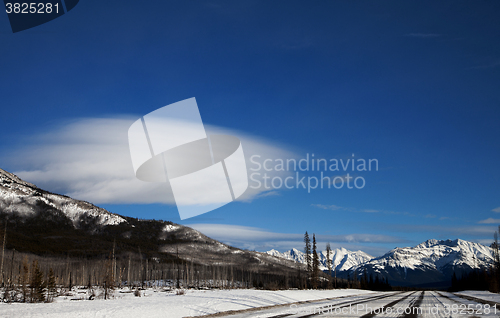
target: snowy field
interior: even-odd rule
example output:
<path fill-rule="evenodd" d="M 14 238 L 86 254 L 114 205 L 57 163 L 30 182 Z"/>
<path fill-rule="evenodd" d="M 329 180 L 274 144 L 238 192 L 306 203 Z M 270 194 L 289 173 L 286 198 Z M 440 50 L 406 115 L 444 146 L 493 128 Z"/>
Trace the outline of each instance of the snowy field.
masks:
<path fill-rule="evenodd" d="M 233 310 L 239 310 L 313 300 L 371 293 L 370 291 L 353 289 L 327 290 L 293 290 L 275 291 L 239 289 L 229 290 L 186 290 L 184 295 L 178 295 L 174 292 L 168 292 L 150 289 L 142 291 L 142 297 L 135 297 L 133 293 L 124 293 L 127 289 L 114 291 L 114 299 L 108 300 L 77 300 L 86 298 L 86 291 L 75 292 L 70 296 L 60 296 L 52 303 L 27 304 L 19 303 L 0 304 L 0 318 L 36 317 L 67 318 L 90 317 L 94 318 L 107 317 L 166 317 L 171 318 L 197 316 Z"/>
<path fill-rule="evenodd" d="M 488 291 L 463 291 L 455 293 L 458 294 L 473 297 L 484 300 L 493 302 L 500 303 L 500 294 L 494 293 L 492 293 Z"/>

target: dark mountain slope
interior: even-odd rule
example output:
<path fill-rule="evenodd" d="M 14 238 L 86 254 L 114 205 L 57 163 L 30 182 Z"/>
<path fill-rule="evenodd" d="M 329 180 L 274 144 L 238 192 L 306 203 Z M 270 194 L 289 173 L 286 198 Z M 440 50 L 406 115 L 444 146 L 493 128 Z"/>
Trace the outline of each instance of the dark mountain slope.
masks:
<path fill-rule="evenodd" d="M 298 265 L 291 261 L 278 258 L 262 253 L 240 250 L 212 239 L 191 228 L 166 221 L 144 220 L 117 215 L 87 202 L 73 199 L 69 197 L 52 193 L 39 188 L 32 184 L 24 181 L 12 174 L 0 169 L 0 220 L 2 228 L 7 223 L 7 248 L 42 255 L 81 257 L 89 259 L 107 257 L 115 245 L 116 256 L 125 255 L 131 252 L 143 254 L 147 258 L 170 260 L 179 258 L 204 265 L 230 265 L 256 271 L 274 273 L 295 272 Z"/>

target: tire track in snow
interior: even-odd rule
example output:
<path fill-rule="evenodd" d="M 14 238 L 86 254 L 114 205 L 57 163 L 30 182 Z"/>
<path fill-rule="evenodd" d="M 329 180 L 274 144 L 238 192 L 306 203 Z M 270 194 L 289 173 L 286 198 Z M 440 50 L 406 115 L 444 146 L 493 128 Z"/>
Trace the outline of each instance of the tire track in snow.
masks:
<path fill-rule="evenodd" d="M 418 309 L 416 314 L 414 309 L 416 308 L 420 308 L 421 305 L 424 297 L 424 291 L 422 291 L 417 300 L 411 303 L 410 304 L 409 308 L 411 309 L 409 313 L 404 312 L 406 313 L 402 316 L 405 318 L 417 318 L 418 316 Z"/>
<path fill-rule="evenodd" d="M 416 293 L 417 292 L 413 292 L 413 293 L 407 295 L 401 298 L 391 302 L 378 308 L 375 310 L 373 311 L 384 312 L 386 308 L 394 307 L 396 304 L 401 302 L 405 300 Z M 371 318 L 377 315 L 376 313 L 369 313 L 362 316 L 360 317 L 363 318 Z"/>
<path fill-rule="evenodd" d="M 329 298 L 313 300 L 302 301 L 290 303 L 268 306 L 237 310 L 226 311 L 197 317 L 210 318 L 230 316 L 234 315 L 243 314 L 249 312 L 256 312 L 282 307 L 287 307 L 294 304 L 297 305 L 301 305 L 327 301 L 338 300 L 344 298 L 347 300 L 339 303 L 335 304 L 335 306 L 340 308 L 347 307 L 350 305 L 355 305 L 396 295 L 403 292 L 397 292 L 386 295 L 382 295 L 378 294 L 373 296 L 368 296 L 358 301 L 348 300 L 352 297 L 364 296 L 363 294 L 344 296 Z M 281 313 L 273 316 L 266 317 L 269 318 L 281 318 L 291 316 L 295 314 L 289 313 Z M 303 318 L 321 314 L 321 312 L 315 314 L 303 316 L 296 316 L 296 318 Z M 327 308 L 332 305 L 328 305 L 330 306 L 318 307 L 321 308 Z"/>
<path fill-rule="evenodd" d="M 396 295 L 401 293 L 403 292 L 398 292 L 400 293 L 395 293 L 387 295 L 377 296 L 376 296 L 358 301 L 353 302 L 349 301 L 343 303 L 337 304 L 333 307 L 338 308 L 343 308 L 368 302 L 376 300 L 378 300 Z M 296 317 L 297 318 L 304 318 L 311 317 L 323 314 L 325 313 L 320 311 L 322 310 L 320 309 L 327 309 L 331 307 L 331 305 L 320 307 L 319 308 L 318 313 L 314 313 L 302 316 Z M 405 298 L 409 296 L 410 295 L 408 295 L 399 300 L 398 301 L 398 302 Z M 270 317 L 268 318 L 272 318 L 274 317 Z"/>

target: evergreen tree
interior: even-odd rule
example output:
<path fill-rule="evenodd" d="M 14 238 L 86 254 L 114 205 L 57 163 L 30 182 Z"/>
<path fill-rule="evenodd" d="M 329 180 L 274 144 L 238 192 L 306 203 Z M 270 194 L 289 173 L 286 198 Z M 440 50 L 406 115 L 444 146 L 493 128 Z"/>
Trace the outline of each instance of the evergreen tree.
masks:
<path fill-rule="evenodd" d="M 50 268 L 49 271 L 49 273 L 47 281 L 47 297 L 46 301 L 51 303 L 56 295 L 56 285 L 55 276 L 52 268 Z"/>
<path fill-rule="evenodd" d="M 304 237 L 305 246 L 305 250 L 307 269 L 307 274 L 310 275 L 311 275 L 312 269 L 312 264 L 310 256 L 311 254 L 311 244 L 309 236 L 307 231 L 306 230 Z"/>
<path fill-rule="evenodd" d="M 327 243 L 326 246 L 327 268 L 328 266 L 328 289 L 331 289 L 332 287 L 332 274 L 331 276 L 332 269 L 331 250 L 330 243 Z"/>
<path fill-rule="evenodd" d="M 316 243 L 315 234 L 313 234 L 313 242 L 312 251 L 313 255 L 312 266 L 312 285 L 314 289 L 318 289 L 319 269 L 319 260 L 318 255 L 316 249 Z"/>
<path fill-rule="evenodd" d="M 26 256 L 23 259 L 22 266 L 23 270 L 22 274 L 20 278 L 20 282 L 22 290 L 22 300 L 23 302 L 27 302 L 29 301 L 28 296 L 29 274 L 29 270 L 28 259 Z"/>
<path fill-rule="evenodd" d="M 43 279 L 43 273 L 40 269 L 37 260 L 34 260 L 32 266 L 32 273 L 30 285 L 31 291 L 31 301 L 34 302 L 41 302 L 45 301 L 45 283 Z"/>
<path fill-rule="evenodd" d="M 109 299 L 111 294 L 114 289 L 113 270 L 113 261 L 111 257 L 110 256 L 106 263 L 104 271 L 103 283 L 104 291 L 104 299 Z"/>

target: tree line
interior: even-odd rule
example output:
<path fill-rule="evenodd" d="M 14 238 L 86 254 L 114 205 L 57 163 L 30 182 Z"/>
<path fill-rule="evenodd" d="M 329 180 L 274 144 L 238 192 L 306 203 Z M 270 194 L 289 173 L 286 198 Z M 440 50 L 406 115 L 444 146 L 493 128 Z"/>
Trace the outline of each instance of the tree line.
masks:
<path fill-rule="evenodd" d="M 177 253 L 162 253 L 150 254 L 141 252 L 140 245 L 135 252 L 123 250 L 118 254 L 114 242 L 107 256 L 82 256 L 81 251 L 72 256 L 68 251 L 67 256 L 34 254 L 23 251 L 18 251 L 14 248 L 6 250 L 7 229 L 6 225 L 0 235 L 2 242 L 0 265 L 0 298 L 5 302 L 49 302 L 59 295 L 71 296 L 76 288 L 87 289 L 88 299 L 101 298 L 108 299 L 116 288 L 127 288 L 140 296 L 140 290 L 150 287 L 168 289 L 184 289 L 188 288 L 211 289 L 252 288 L 275 289 L 303 288 L 304 269 L 298 263 L 296 269 L 283 270 L 284 266 L 270 264 L 266 267 L 252 264 L 237 265 L 223 258 L 221 263 L 209 265 L 198 263 L 196 258 L 186 260 L 179 257 Z"/>
<path fill-rule="evenodd" d="M 65 258 L 50 256 L 40 256 L 12 250 L 3 250 L 2 255 L 4 265 L 1 270 L 0 298 L 5 302 L 50 302 L 55 297 L 61 295 L 72 296 L 71 291 L 78 289 L 84 289 L 88 291 L 88 299 L 100 298 L 107 299 L 113 295 L 113 291 L 118 288 L 133 291 L 140 295 L 139 291 L 149 288 L 157 288 L 165 290 L 186 289 L 218 289 L 255 288 L 275 290 L 279 289 L 300 288 L 301 270 L 278 273 L 270 271 L 246 269 L 240 266 L 224 265 L 208 265 L 198 264 L 194 260 L 188 261 L 170 256 L 164 258 L 148 257 L 144 254 L 134 253 L 113 256 L 112 252 L 106 259 L 90 259 L 69 257 Z"/>
<path fill-rule="evenodd" d="M 373 289 L 377 287 L 378 278 L 363 281 L 355 277 L 346 279 L 336 278 L 336 270 L 332 265 L 330 243 L 326 247 L 328 271 L 320 271 L 320 262 L 315 234 L 310 239 L 307 231 L 304 237 L 306 257 L 306 265 L 297 262 L 295 269 L 284 270 L 271 264 L 265 267 L 232 264 L 230 260 L 210 265 L 199 263 L 196 258 L 186 260 L 181 258 L 175 253 L 150 254 L 142 252 L 139 246 L 135 252 L 123 250 L 118 254 L 115 244 L 106 256 L 83 257 L 80 253 L 75 256 L 69 253 L 65 256 L 32 254 L 25 251 L 21 252 L 14 249 L 6 249 L 7 231 L 6 226 L 0 236 L 2 247 L 0 265 L 0 297 L 5 302 L 49 302 L 59 295 L 73 296 L 75 289 L 86 289 L 88 299 L 100 298 L 107 299 L 112 297 L 114 290 L 118 288 L 127 289 L 139 296 L 144 288 L 181 289 L 213 289 L 251 288 L 274 289 L 299 289 L 366 288 Z"/>

